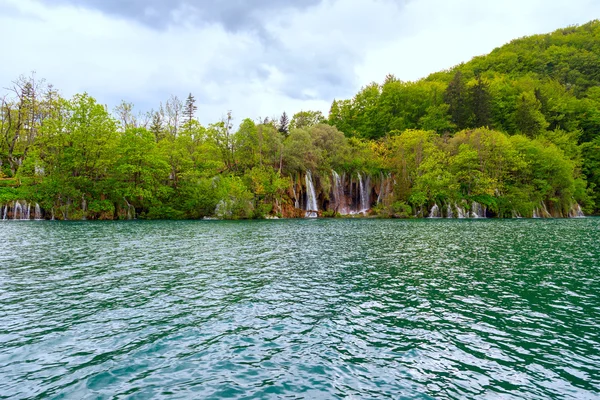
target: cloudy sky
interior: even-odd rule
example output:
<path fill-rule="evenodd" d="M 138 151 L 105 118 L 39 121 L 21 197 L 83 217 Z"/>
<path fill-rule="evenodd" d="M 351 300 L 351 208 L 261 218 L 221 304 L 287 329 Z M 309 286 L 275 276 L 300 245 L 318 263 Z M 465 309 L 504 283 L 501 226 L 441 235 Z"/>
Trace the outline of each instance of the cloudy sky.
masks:
<path fill-rule="evenodd" d="M 185 98 L 190 91 L 197 97 L 198 116 L 202 123 L 215 122 L 230 109 L 238 121 L 244 118 L 270 117 L 310 109 L 327 112 L 333 98 L 350 98 L 362 86 L 373 81 L 381 82 L 389 72 L 404 80 L 415 80 L 492 50 L 516 37 L 549 31 L 572 24 L 580 24 L 600 17 L 600 0 L 224 0 L 0 0 L 0 86 L 4 87 L 20 75 L 33 71 L 59 88 L 65 97 L 85 90 L 111 109 L 122 100 L 133 102 L 139 112 L 155 108 L 172 94 Z"/>

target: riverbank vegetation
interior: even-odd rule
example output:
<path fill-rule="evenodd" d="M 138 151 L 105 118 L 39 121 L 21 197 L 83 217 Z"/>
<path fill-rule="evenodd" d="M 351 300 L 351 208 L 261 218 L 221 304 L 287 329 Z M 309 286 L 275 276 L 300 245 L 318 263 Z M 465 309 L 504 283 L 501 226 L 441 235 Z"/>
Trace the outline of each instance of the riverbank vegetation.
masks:
<path fill-rule="evenodd" d="M 353 99 L 333 101 L 328 117 L 317 111 L 307 111 L 273 120 L 235 120 L 232 112 L 220 121 L 204 125 L 196 119 L 197 107 L 192 93 L 183 101 L 173 96 L 148 114 L 136 115 L 132 104 L 124 102 L 111 112 L 87 93 L 64 99 L 56 89 L 33 76 L 18 78 L 0 104 L 0 218 L 10 218 L 105 219 L 146 218 L 150 219 L 303 217 L 307 215 L 333 216 L 358 214 L 388 217 L 434 216 L 447 217 L 565 217 L 598 212 L 600 205 L 600 22 L 594 21 L 580 27 L 571 27 L 548 34 L 518 39 L 488 54 L 416 82 L 404 82 L 389 74 L 383 83 L 366 85 Z"/>

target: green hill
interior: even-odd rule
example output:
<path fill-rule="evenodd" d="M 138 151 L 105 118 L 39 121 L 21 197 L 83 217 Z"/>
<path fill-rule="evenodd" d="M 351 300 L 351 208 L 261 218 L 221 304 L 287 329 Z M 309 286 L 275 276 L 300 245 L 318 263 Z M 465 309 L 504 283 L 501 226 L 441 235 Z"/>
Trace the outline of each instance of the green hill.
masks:
<path fill-rule="evenodd" d="M 402 82 L 389 74 L 381 85 L 373 83 L 363 88 L 353 99 L 333 101 L 328 121 L 349 136 L 370 139 L 377 139 L 396 135 L 408 129 L 421 129 L 436 132 L 441 135 L 451 135 L 462 130 L 486 127 L 512 135 L 521 134 L 533 139 L 545 139 L 554 143 L 583 170 L 592 189 L 600 188 L 599 153 L 600 145 L 600 21 L 596 20 L 583 25 L 560 29 L 554 32 L 516 39 L 484 56 L 480 56 L 446 71 L 435 73 L 417 82 Z M 596 192 L 596 205 L 600 201 Z"/>

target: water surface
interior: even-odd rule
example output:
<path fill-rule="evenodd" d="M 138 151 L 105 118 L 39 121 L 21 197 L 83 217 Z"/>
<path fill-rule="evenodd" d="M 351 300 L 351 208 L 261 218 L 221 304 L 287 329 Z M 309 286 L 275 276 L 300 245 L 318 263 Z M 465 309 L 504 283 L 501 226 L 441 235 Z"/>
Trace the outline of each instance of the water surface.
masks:
<path fill-rule="evenodd" d="M 0 222 L 0 398 L 424 398 L 600 398 L 600 218 L 573 220 L 293 220 L 242 222 Z"/>

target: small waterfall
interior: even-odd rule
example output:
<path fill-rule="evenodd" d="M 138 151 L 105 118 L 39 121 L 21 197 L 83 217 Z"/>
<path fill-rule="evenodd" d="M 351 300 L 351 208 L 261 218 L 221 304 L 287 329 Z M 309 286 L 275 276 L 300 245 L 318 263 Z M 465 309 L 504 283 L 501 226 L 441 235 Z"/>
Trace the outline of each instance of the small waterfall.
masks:
<path fill-rule="evenodd" d="M 3 211 L 3 218 L 1 219 L 6 220 L 7 220 L 8 208 L 9 208 L 8 204 L 6 204 Z"/>
<path fill-rule="evenodd" d="M 55 214 L 54 207 L 52 207 L 51 212 L 51 220 L 54 221 L 55 219 Z"/>
<path fill-rule="evenodd" d="M 292 184 L 292 188 L 294 197 L 294 207 L 299 210 L 300 206 L 297 193 L 295 188 L 295 184 Z"/>
<path fill-rule="evenodd" d="M 362 177 L 360 173 L 357 173 L 359 186 L 359 208 L 358 213 L 362 213 L 366 214 L 370 208 L 370 177 L 366 176 Z"/>
<path fill-rule="evenodd" d="M 578 203 L 574 203 L 571 208 L 569 215 L 570 218 L 585 218 L 585 214 L 583 212 L 581 207 Z"/>
<path fill-rule="evenodd" d="M 552 215 L 549 213 L 547 208 L 544 202 L 542 200 L 541 205 L 542 217 L 547 218 L 552 218 Z"/>
<path fill-rule="evenodd" d="M 534 208 L 532 218 L 537 219 L 541 218 L 540 217 L 539 213 L 537 208 Z"/>
<path fill-rule="evenodd" d="M 82 195 L 82 202 L 81 206 L 83 214 L 82 216 L 82 220 L 86 220 L 87 218 L 87 203 L 85 197 L 85 195 Z"/>
<path fill-rule="evenodd" d="M 513 209 L 512 212 L 512 217 L 517 219 L 521 219 L 522 218 L 521 214 L 517 211 Z"/>
<path fill-rule="evenodd" d="M 35 220 L 39 220 L 38 221 L 42 219 L 41 214 L 41 209 L 38 203 L 36 203 L 35 206 L 35 214 L 34 216 Z"/>
<path fill-rule="evenodd" d="M 384 197 L 385 186 L 385 182 L 383 172 L 380 172 L 380 185 L 379 192 L 377 200 L 377 204 L 381 204 L 382 200 Z"/>
<path fill-rule="evenodd" d="M 454 214 L 452 208 L 452 207 L 449 202 L 447 205 L 447 218 L 454 218 Z"/>
<path fill-rule="evenodd" d="M 19 201 L 15 201 L 14 203 L 13 210 L 13 220 L 15 220 L 19 219 L 19 215 L 20 215 L 20 219 L 23 219 L 23 210 L 22 206 Z"/>
<path fill-rule="evenodd" d="M 437 204 L 434 204 L 430 211 L 429 218 L 441 218 L 441 214 L 439 208 Z"/>
<path fill-rule="evenodd" d="M 306 213 L 305 216 L 307 218 L 314 218 L 318 217 L 318 208 L 316 196 L 311 172 L 307 171 L 305 176 L 307 193 Z"/>
<path fill-rule="evenodd" d="M 389 196 L 392 192 L 392 180 L 391 173 L 384 175 L 382 171 L 380 174 L 381 183 L 377 200 L 377 204 L 386 203 Z"/>
<path fill-rule="evenodd" d="M 472 202 L 471 213 L 471 217 L 474 218 L 486 218 L 486 207 L 481 205 L 477 202 Z"/>
<path fill-rule="evenodd" d="M 459 206 L 456 203 L 454 204 L 457 211 L 457 215 L 459 219 L 463 219 L 466 218 L 466 214 L 464 209 L 463 208 Z"/>
<path fill-rule="evenodd" d="M 333 184 L 333 195 L 335 207 L 335 211 L 343 215 L 348 214 L 347 202 L 345 194 L 343 180 L 341 176 L 337 172 L 332 170 Z"/>
<path fill-rule="evenodd" d="M 129 203 L 125 197 L 123 198 L 127 206 L 127 219 L 130 220 L 134 219 L 135 217 L 135 208 Z M 133 212 L 132 214 L 132 210 L 133 208 Z"/>
<path fill-rule="evenodd" d="M 24 219 L 29 220 L 31 219 L 31 203 L 29 203 L 27 204 L 27 208 L 26 212 L 25 217 Z"/>
<path fill-rule="evenodd" d="M 351 174 L 350 173 L 349 191 L 350 206 L 351 210 L 352 210 L 354 206 L 353 187 L 353 179 Z M 352 213 L 352 211 L 349 212 Z"/>

